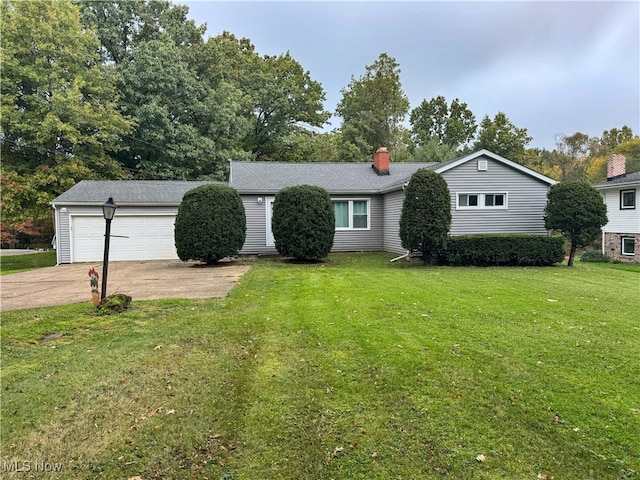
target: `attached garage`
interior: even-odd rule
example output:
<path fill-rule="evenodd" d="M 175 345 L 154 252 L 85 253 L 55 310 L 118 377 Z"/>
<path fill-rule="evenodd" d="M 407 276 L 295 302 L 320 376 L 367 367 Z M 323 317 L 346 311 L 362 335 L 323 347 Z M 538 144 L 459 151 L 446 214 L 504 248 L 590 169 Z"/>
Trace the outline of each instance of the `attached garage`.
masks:
<path fill-rule="evenodd" d="M 175 215 L 153 215 L 149 214 L 135 215 L 120 215 L 116 214 L 111 225 L 110 260 L 145 260 L 178 259 L 173 239 Z M 71 240 L 72 262 L 88 262 L 101 261 L 103 257 L 105 222 L 103 217 L 77 215 L 71 218 L 71 228 L 72 236 Z"/>
<path fill-rule="evenodd" d="M 55 244 L 58 264 L 103 261 L 105 221 L 102 215 L 102 206 L 110 196 L 118 206 L 111 227 L 111 237 L 109 259 L 113 261 L 136 260 L 163 260 L 178 259 L 174 242 L 174 224 L 178 208 L 186 192 L 201 185 L 214 182 L 160 181 L 82 181 L 51 202 L 55 213 L 55 225 L 56 231 Z"/>

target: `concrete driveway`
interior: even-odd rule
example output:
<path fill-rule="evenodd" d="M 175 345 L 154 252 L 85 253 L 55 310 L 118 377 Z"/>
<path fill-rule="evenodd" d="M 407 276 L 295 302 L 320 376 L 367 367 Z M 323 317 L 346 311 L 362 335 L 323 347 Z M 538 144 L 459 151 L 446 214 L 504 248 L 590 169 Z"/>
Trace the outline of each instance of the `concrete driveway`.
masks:
<path fill-rule="evenodd" d="M 107 294 L 122 293 L 132 296 L 133 301 L 166 298 L 220 298 L 226 296 L 240 278 L 250 267 L 240 262 L 222 262 L 209 266 L 177 261 L 109 262 Z M 90 268 L 95 268 L 100 275 L 100 286 L 102 281 L 102 264 L 82 263 L 43 268 L 30 271 L 0 276 L 0 312 L 24 308 L 49 306 L 91 301 L 91 293 L 88 272 Z"/>

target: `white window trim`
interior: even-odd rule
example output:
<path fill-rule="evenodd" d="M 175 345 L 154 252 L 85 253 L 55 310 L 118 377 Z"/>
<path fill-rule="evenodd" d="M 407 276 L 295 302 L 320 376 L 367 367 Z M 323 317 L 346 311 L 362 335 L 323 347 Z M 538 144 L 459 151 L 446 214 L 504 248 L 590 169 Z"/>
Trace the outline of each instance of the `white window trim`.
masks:
<path fill-rule="evenodd" d="M 635 238 L 633 237 L 621 237 L 621 255 L 630 256 L 634 256 L 635 252 L 633 251 L 629 252 L 625 252 L 625 246 L 626 240 L 630 240 L 635 246 Z"/>
<path fill-rule="evenodd" d="M 456 210 L 508 210 L 508 192 L 504 191 L 489 191 L 485 192 L 456 192 Z M 504 195 L 504 205 L 498 206 L 485 206 L 485 195 Z M 478 206 L 460 206 L 460 195 L 478 195 Z"/>
<path fill-rule="evenodd" d="M 371 221 L 370 204 L 371 206 L 370 198 L 332 198 L 332 204 L 335 202 L 348 202 L 349 222 L 349 227 L 336 227 L 335 230 L 338 231 L 364 231 L 371 230 Z M 362 201 L 366 202 L 367 208 L 367 228 L 357 228 L 353 227 L 353 201 Z"/>
<path fill-rule="evenodd" d="M 624 190 L 620 190 L 620 209 L 623 210 L 632 210 L 636 208 L 636 190 L 634 189 L 622 189 Z M 627 192 L 633 192 L 633 204 L 629 206 L 625 206 L 623 203 L 624 193 Z"/>

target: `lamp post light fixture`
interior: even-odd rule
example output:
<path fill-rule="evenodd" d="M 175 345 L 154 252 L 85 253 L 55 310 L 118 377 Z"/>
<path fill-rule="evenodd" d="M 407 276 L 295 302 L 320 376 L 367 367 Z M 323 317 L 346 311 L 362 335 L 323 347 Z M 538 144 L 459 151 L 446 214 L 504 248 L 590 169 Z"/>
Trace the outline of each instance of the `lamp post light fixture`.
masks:
<path fill-rule="evenodd" d="M 102 279 L 101 302 L 106 296 L 108 267 L 109 250 L 111 223 L 115 213 L 117 206 L 110 196 L 106 203 L 102 207 L 103 213 L 106 223 L 105 236 L 103 264 Z"/>

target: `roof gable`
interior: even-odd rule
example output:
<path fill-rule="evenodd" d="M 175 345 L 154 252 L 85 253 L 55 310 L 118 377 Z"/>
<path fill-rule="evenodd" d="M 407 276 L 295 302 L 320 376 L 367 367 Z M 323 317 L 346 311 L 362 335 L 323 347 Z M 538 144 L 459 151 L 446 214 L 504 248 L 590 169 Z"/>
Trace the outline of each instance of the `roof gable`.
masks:
<path fill-rule="evenodd" d="M 526 175 L 530 176 L 550 185 L 557 183 L 556 181 L 550 178 L 515 162 L 507 159 L 486 149 L 483 149 L 472 153 L 440 164 L 435 170 L 438 173 L 442 173 L 453 169 L 460 165 L 484 156 L 504 164 Z"/>

